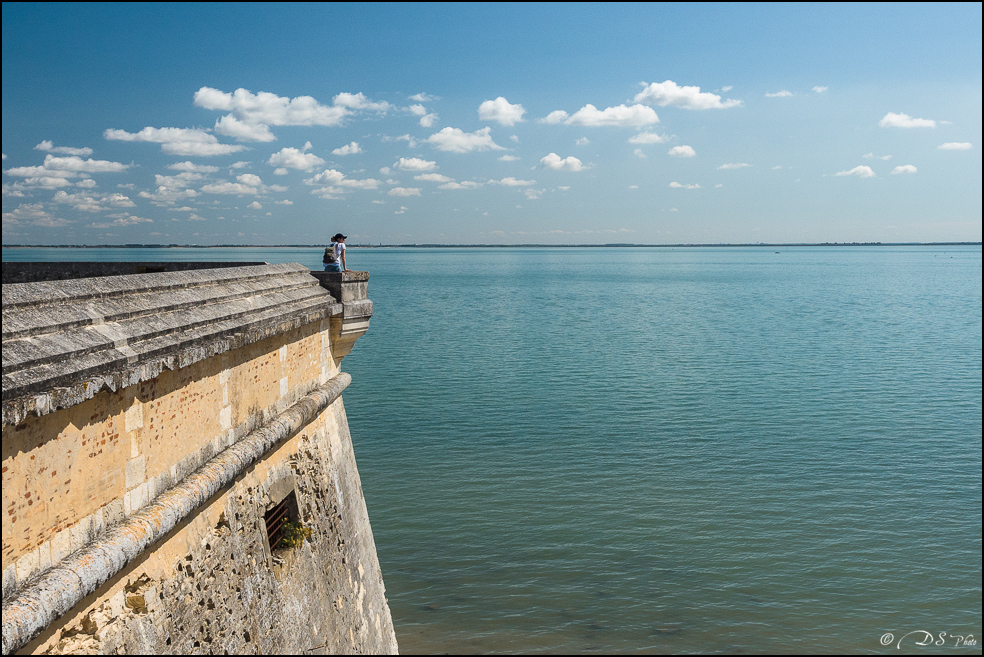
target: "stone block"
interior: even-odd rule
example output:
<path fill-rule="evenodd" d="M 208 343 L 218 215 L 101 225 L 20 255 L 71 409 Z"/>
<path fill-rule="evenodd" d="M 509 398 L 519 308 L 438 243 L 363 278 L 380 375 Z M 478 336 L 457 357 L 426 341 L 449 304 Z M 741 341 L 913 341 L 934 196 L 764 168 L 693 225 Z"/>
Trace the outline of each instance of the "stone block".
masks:
<path fill-rule="evenodd" d="M 141 456 L 129 460 L 126 465 L 126 489 L 131 490 L 145 481 L 145 458 L 142 454 Z"/>
<path fill-rule="evenodd" d="M 71 533 L 70 529 L 57 532 L 50 541 L 51 551 L 51 561 L 56 564 L 60 562 L 72 552 L 71 541 Z"/>
<path fill-rule="evenodd" d="M 116 499 L 103 506 L 103 518 L 105 526 L 109 527 L 119 523 L 125 518 L 124 502 L 120 499 Z"/>
<path fill-rule="evenodd" d="M 17 581 L 15 564 L 11 564 L 4 568 L 2 574 L 2 597 L 6 598 L 14 592 L 17 588 Z"/>
<path fill-rule="evenodd" d="M 40 559 L 40 552 L 36 549 L 21 556 L 16 562 L 16 571 L 17 581 L 22 583 L 28 580 L 38 570 Z"/>

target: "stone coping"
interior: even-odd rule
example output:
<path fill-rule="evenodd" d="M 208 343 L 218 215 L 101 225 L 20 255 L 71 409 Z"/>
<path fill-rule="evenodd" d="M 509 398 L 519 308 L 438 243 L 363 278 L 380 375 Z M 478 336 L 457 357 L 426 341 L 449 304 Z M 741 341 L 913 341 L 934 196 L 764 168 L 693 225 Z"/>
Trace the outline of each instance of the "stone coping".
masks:
<path fill-rule="evenodd" d="M 286 264 L 230 267 L 3 285 L 3 426 L 17 424 L 30 413 L 41 415 L 85 401 L 104 388 L 115 390 L 157 377 L 163 369 L 178 369 L 207 358 L 332 316 L 342 315 L 347 304 L 360 316 L 371 316 L 371 302 L 364 298 L 369 272 L 326 273 L 332 278 L 315 277 L 307 267 L 294 263 Z M 362 303 L 339 304 L 326 288 L 324 280 L 337 287 L 339 296 L 362 296 Z"/>
<path fill-rule="evenodd" d="M 183 271 L 191 270 L 264 265 L 268 262 L 231 262 L 209 261 L 169 262 L 127 261 L 111 262 L 71 261 L 39 262 L 2 262 L 2 284 L 22 283 L 137 274 Z"/>

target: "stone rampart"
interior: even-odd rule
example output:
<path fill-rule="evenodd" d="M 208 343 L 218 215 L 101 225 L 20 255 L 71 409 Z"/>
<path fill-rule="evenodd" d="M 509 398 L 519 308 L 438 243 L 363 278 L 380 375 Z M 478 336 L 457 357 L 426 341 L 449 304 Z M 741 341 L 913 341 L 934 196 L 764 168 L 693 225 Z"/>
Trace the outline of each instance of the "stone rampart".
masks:
<path fill-rule="evenodd" d="M 339 362 L 366 328 L 373 308 L 364 295 L 369 274 L 354 272 L 315 277 L 299 265 L 266 265 L 3 286 L 3 652 L 395 652 L 396 644 L 340 394 L 351 378 L 339 370 Z M 287 518 L 303 537 L 291 545 L 271 538 L 270 513 Z"/>

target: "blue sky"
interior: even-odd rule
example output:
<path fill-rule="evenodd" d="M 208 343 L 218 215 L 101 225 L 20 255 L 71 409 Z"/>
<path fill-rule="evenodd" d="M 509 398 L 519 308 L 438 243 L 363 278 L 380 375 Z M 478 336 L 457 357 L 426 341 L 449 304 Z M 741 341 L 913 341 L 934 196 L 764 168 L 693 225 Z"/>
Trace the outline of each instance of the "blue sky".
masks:
<path fill-rule="evenodd" d="M 662 5 L 231 5 L 57 4 L 3 3 L 3 244 L 231 243 L 242 244 L 318 243 L 340 230 L 354 243 L 668 243 L 981 240 L 981 5 Z"/>

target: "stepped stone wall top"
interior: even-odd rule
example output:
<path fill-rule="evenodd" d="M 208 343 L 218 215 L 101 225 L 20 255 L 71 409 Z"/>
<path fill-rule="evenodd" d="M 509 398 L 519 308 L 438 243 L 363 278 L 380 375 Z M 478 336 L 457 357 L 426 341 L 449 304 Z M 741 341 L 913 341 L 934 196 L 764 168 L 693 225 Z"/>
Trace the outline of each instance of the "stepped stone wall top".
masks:
<path fill-rule="evenodd" d="M 156 377 L 163 369 L 175 369 L 330 316 L 349 315 L 358 308 L 359 315 L 371 316 L 371 302 L 364 298 L 368 272 L 316 273 L 297 263 L 232 266 L 223 262 L 221 267 L 42 281 L 3 285 L 2 356 L 3 426 L 17 424 L 30 413 L 40 415 L 80 403 L 105 388 L 115 390 Z M 146 263 L 145 272 L 163 264 L 210 265 L 214 263 Z M 132 268 L 138 263 L 82 263 L 93 265 L 126 265 Z M 337 297 L 328 292 L 334 285 Z"/>

